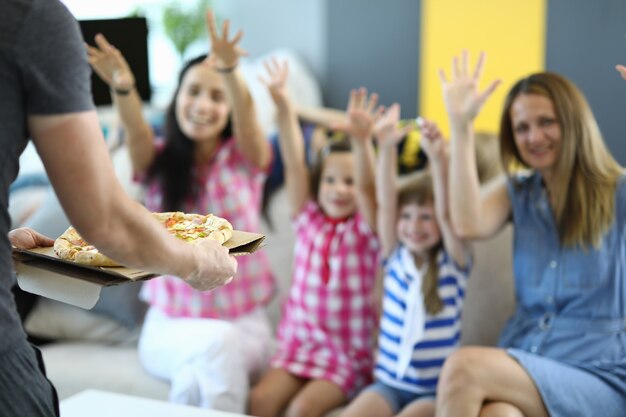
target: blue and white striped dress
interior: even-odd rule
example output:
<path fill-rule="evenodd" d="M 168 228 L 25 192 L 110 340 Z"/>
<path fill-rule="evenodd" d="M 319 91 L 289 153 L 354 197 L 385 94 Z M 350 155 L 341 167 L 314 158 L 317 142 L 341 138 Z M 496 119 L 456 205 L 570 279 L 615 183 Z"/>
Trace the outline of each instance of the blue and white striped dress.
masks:
<path fill-rule="evenodd" d="M 407 309 L 409 288 L 412 281 L 421 277 L 412 276 L 419 273 L 414 265 L 405 265 L 413 259 L 406 255 L 407 249 L 400 245 L 392 253 L 385 263 L 384 291 L 377 360 L 374 374 L 378 381 L 395 388 L 418 394 L 435 393 L 438 380 L 445 359 L 460 345 L 461 315 L 467 280 L 471 266 L 471 262 L 464 268 L 458 267 L 450 256 L 442 249 L 437 257 L 439 269 L 439 294 L 445 307 L 436 315 L 425 314 L 423 335 L 414 345 L 409 365 L 403 373 L 397 371 L 402 341 L 403 327 L 407 317 Z"/>

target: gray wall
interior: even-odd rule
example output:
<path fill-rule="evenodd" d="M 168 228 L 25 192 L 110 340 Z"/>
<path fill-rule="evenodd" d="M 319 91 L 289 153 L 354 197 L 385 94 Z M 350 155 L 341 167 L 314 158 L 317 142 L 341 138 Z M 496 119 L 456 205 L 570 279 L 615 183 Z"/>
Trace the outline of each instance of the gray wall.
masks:
<path fill-rule="evenodd" d="M 421 0 L 330 0 L 328 6 L 328 82 L 322 87 L 326 105 L 337 108 L 345 108 L 350 89 L 362 86 L 379 93 L 381 102 L 387 105 L 397 101 L 402 105 L 402 117 L 415 117 L 417 112 L 419 53 L 419 29 Z"/>
<path fill-rule="evenodd" d="M 262 55 L 278 47 L 292 48 L 303 58 L 321 82 L 324 102 L 328 106 L 343 109 L 346 105 L 350 89 L 362 86 L 379 93 L 385 105 L 397 100 L 402 106 L 402 114 L 413 118 L 417 113 L 419 53 L 419 26 L 421 2 L 417 0 L 295 0 L 214 0 L 214 7 L 218 13 L 230 19 L 232 29 L 243 28 L 248 31 L 241 45 L 254 57 Z"/>
<path fill-rule="evenodd" d="M 321 82 L 325 105 L 345 109 L 350 89 L 362 86 L 379 93 L 383 104 L 398 101 L 402 106 L 403 118 L 418 115 L 419 48 L 421 0 L 214 0 L 215 8 L 231 19 L 233 28 L 241 27 L 247 30 L 243 45 L 253 56 L 260 56 L 278 47 L 288 47 L 298 52 Z M 566 75 L 581 88 L 588 99 L 611 151 L 622 165 L 626 165 L 626 84 L 613 67 L 619 63 L 626 64 L 626 0 L 547 0 L 548 7 L 546 68 Z"/>
<path fill-rule="evenodd" d="M 626 65 L 626 0 L 603 0 L 599 1 L 579 0 L 550 0 L 548 10 L 546 68 L 564 75 L 578 85 L 586 96 L 597 119 L 605 139 L 612 153 L 622 165 L 626 165 L 626 82 L 622 79 L 614 68 L 619 63 Z"/>
<path fill-rule="evenodd" d="M 297 52 L 317 77 L 323 86 L 326 82 L 328 69 L 327 56 L 328 31 L 327 6 L 327 0 L 213 0 L 214 7 L 219 14 L 231 20 L 231 30 L 243 28 L 245 32 L 241 45 L 254 57 L 261 56 L 277 48 L 289 48 Z"/>

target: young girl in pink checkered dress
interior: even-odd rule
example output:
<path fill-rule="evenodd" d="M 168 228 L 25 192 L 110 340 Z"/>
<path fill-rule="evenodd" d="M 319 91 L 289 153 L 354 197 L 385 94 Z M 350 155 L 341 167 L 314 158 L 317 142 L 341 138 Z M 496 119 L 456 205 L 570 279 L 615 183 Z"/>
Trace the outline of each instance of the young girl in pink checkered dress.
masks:
<path fill-rule="evenodd" d="M 316 165 L 310 172 L 305 160 L 304 144 L 293 106 L 286 93 L 287 64 L 273 60 L 266 63 L 269 79 L 265 82 L 277 107 L 280 132 L 280 147 L 285 166 L 285 185 L 291 206 L 296 237 L 293 280 L 288 299 L 284 307 L 278 335 L 278 350 L 271 362 L 271 368 L 251 392 L 248 414 L 265 417 L 278 416 L 285 411 L 291 416 L 319 416 L 342 404 L 369 381 L 372 369 L 373 335 L 376 324 L 374 297 L 378 252 L 378 243 L 373 226 L 375 201 L 371 131 L 373 127 L 377 95 L 368 96 L 364 89 L 352 92 L 348 109 L 349 117 L 345 125 L 337 126 L 350 136 L 350 141 L 330 142 L 321 152 Z"/>
<path fill-rule="evenodd" d="M 243 52 L 238 45 L 242 32 L 229 39 L 227 21 L 218 36 L 212 16 L 208 17 L 212 49 L 211 57 L 202 56 L 192 60 L 182 69 L 177 90 L 167 113 L 164 142 L 155 142 L 154 133 L 142 116 L 140 99 L 134 87 L 133 75 L 123 56 L 101 36 L 97 37 L 98 48 L 91 51 L 93 68 L 111 87 L 115 104 L 123 123 L 134 170 L 147 186 L 145 206 L 152 211 L 178 210 L 195 213 L 212 213 L 228 219 L 237 230 L 255 231 L 259 229 L 262 188 L 272 157 L 271 147 L 258 125 L 253 102 L 237 65 Z M 175 277 L 165 276 L 148 281 L 143 287 L 142 296 L 150 305 L 142 330 L 139 346 L 140 359 L 148 372 L 171 383 L 170 401 L 243 414 L 251 379 L 263 372 L 271 354 L 273 339 L 270 325 L 263 308 L 275 294 L 275 284 L 266 255 L 261 251 L 238 259 L 238 272 L 230 284 L 211 292 L 197 292 Z"/>

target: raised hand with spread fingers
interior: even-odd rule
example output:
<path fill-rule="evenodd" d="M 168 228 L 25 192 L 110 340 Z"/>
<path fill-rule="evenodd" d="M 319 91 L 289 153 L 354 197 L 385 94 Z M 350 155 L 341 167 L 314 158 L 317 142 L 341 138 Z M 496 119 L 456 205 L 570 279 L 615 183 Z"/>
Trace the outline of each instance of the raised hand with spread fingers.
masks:
<path fill-rule="evenodd" d="M 383 106 L 377 108 L 378 100 L 378 94 L 374 93 L 368 96 L 367 89 L 362 87 L 355 90 L 351 90 L 347 111 L 347 118 L 345 122 L 341 123 L 337 123 L 333 125 L 333 129 L 345 132 L 352 138 L 362 141 L 367 139 L 371 139 L 376 118 L 380 116 L 384 110 Z"/>
<path fill-rule="evenodd" d="M 482 75 L 483 67 L 486 56 L 482 51 L 478 58 L 474 71 L 470 74 L 469 63 L 469 53 L 465 50 L 461 54 L 460 63 L 458 56 L 453 58 L 450 80 L 448 80 L 443 70 L 439 69 L 439 76 L 441 81 L 446 109 L 452 123 L 459 122 L 472 122 L 478 114 L 486 101 L 495 90 L 499 84 L 501 80 L 495 80 L 490 83 L 486 89 L 479 91 L 478 86 Z"/>
<path fill-rule="evenodd" d="M 109 42 L 103 34 L 97 34 L 95 38 L 96 47 L 86 44 L 89 63 L 102 80 L 114 90 L 124 91 L 128 91 L 135 86 L 135 77 L 125 58 L 119 50 Z"/>
<path fill-rule="evenodd" d="M 289 67 L 287 61 L 279 61 L 276 57 L 272 57 L 263 63 L 265 69 L 267 73 L 267 78 L 259 75 L 258 78 L 261 83 L 267 88 L 275 104 L 279 106 L 285 103 L 289 99 L 287 89 L 287 81 L 289 74 Z"/>
<path fill-rule="evenodd" d="M 246 51 L 238 45 L 243 36 L 243 31 L 239 30 L 233 37 L 229 39 L 230 21 L 226 19 L 223 23 L 221 33 L 218 33 L 217 24 L 214 17 L 213 12 L 209 10 L 206 17 L 207 24 L 211 45 L 211 52 L 210 61 L 218 72 L 228 73 L 236 68 L 241 57 L 249 55 Z"/>

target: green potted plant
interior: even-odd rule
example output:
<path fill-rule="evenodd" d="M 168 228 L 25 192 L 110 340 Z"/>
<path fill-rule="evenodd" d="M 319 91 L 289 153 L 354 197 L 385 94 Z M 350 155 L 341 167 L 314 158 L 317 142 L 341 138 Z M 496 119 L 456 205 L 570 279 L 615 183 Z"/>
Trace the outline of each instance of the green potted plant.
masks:
<path fill-rule="evenodd" d="M 185 7 L 181 6 L 180 1 L 174 0 L 164 6 L 162 14 L 163 25 L 166 35 L 172 42 L 182 61 L 185 52 L 190 44 L 205 35 L 206 31 L 206 22 L 205 20 L 206 12 L 211 6 L 211 0 L 198 0 L 195 7 Z"/>

